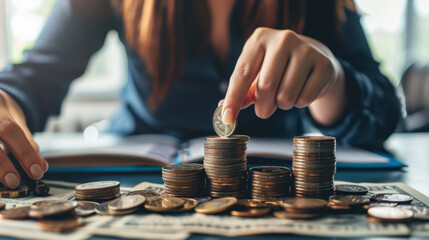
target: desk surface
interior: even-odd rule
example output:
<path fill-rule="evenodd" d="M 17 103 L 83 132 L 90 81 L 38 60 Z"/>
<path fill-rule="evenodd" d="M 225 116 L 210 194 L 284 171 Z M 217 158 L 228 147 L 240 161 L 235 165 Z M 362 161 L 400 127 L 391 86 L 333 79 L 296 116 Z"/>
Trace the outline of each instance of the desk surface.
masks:
<path fill-rule="evenodd" d="M 388 182 L 403 182 L 408 185 L 429 196 L 429 133 L 420 133 L 416 134 L 394 134 L 386 143 L 386 148 L 390 151 L 402 162 L 408 165 L 407 168 L 392 170 L 369 170 L 341 169 L 336 172 L 335 179 L 338 180 L 356 182 L 373 182 L 377 183 Z M 51 173 L 47 172 L 45 179 L 68 181 L 77 183 L 101 180 L 105 180 L 112 179 L 120 181 L 122 186 L 131 187 L 143 181 L 159 183 L 163 181 L 159 172 L 151 173 L 146 172 L 142 173 L 97 173 L 93 174 L 81 173 Z M 191 239 L 200 239 L 204 238 L 217 239 L 225 238 L 213 236 L 193 235 Z M 276 239 L 284 239 L 285 235 L 268 235 Z M 258 239 L 266 239 L 267 235 L 257 236 L 251 238 Z M 309 237 L 289 236 L 295 239 L 306 239 Z M 93 238 L 97 240 L 102 238 Z"/>

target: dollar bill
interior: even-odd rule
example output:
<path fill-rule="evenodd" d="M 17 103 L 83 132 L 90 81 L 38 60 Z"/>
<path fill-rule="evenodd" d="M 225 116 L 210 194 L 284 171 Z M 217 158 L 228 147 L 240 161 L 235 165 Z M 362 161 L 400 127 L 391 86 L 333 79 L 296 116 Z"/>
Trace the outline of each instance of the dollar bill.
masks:
<path fill-rule="evenodd" d="M 278 233 L 289 233 L 302 235 L 317 236 L 347 237 L 358 236 L 406 236 L 429 237 L 429 224 L 424 222 L 377 224 L 366 221 L 365 214 L 343 214 L 327 215 L 323 218 L 312 220 L 292 220 L 278 219 L 271 217 L 253 219 L 239 218 L 226 215 L 205 215 L 194 213 L 185 213 L 181 214 L 157 214 L 131 215 L 118 218 L 113 218 L 103 223 L 97 231 L 102 231 L 107 230 L 112 231 L 121 229 L 124 232 L 142 233 L 147 232 L 178 233 L 195 233 L 219 235 L 232 237 L 233 236 L 242 236 L 259 234 Z M 410 187 L 402 183 L 384 183 L 380 184 L 370 183 L 361 183 L 360 185 L 368 187 L 370 192 L 375 193 L 403 193 L 411 195 L 414 197 L 413 205 L 420 206 L 429 207 L 429 198 Z M 135 187 L 135 190 L 151 189 L 160 192 L 163 190 L 163 185 L 144 182 Z M 347 184 L 347 182 L 336 182 L 336 184 Z"/>

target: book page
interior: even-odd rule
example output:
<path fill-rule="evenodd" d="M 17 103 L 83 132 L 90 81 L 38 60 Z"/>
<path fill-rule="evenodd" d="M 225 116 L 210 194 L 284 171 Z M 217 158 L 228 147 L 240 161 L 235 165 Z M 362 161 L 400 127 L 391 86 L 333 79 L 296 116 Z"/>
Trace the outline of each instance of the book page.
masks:
<path fill-rule="evenodd" d="M 62 134 L 43 134 L 35 135 L 36 142 L 39 144 L 41 155 L 47 158 L 52 157 L 63 156 L 65 157 L 70 156 L 111 155 L 129 157 L 137 157 L 155 160 L 166 164 L 174 162 L 177 151 L 179 140 L 173 137 L 167 135 L 153 134 L 148 134 L 124 137 L 113 135 L 103 135 L 94 140 L 88 140 L 84 138 L 82 134 Z"/>
<path fill-rule="evenodd" d="M 247 155 L 253 157 L 261 157 L 277 159 L 291 162 L 293 154 L 293 140 L 291 139 L 256 138 L 251 138 L 247 146 Z M 369 151 L 362 149 L 351 147 L 341 146 L 337 146 L 336 153 L 337 163 L 356 164 L 388 163 L 389 159 L 385 157 Z M 183 145 L 179 155 L 179 162 L 188 162 L 202 160 L 204 156 L 204 144 L 205 138 L 198 138 L 189 141 Z"/>

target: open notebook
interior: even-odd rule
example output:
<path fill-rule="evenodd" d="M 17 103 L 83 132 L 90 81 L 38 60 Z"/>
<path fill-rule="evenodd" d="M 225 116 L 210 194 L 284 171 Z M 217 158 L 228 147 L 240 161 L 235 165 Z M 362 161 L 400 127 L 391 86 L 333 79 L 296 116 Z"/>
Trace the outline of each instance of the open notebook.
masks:
<path fill-rule="evenodd" d="M 47 160 L 51 167 L 68 167 L 115 166 L 162 166 L 173 163 L 190 162 L 201 162 L 204 156 L 203 148 L 205 138 L 197 138 L 185 142 L 181 142 L 176 138 L 166 135 L 149 134 L 126 137 L 120 137 L 113 135 L 105 135 L 91 141 L 87 140 L 80 134 L 43 134 L 35 136 L 36 141 L 39 145 L 41 153 Z M 292 140 L 260 138 L 252 138 L 248 143 L 247 155 L 249 164 L 253 161 L 261 161 L 261 159 L 280 164 L 290 164 L 292 159 L 293 150 Z M 337 163 L 344 167 L 350 166 L 353 167 L 365 166 L 392 167 L 391 162 L 393 158 L 357 148 L 337 146 Z M 399 167 L 404 165 L 400 164 L 393 167 Z"/>

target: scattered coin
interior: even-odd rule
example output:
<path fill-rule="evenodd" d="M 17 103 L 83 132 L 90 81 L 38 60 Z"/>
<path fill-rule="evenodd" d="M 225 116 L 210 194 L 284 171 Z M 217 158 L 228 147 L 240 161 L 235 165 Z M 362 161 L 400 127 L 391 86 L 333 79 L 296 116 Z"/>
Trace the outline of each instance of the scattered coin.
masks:
<path fill-rule="evenodd" d="M 193 198 L 200 204 L 206 202 L 212 199 L 211 198 L 210 196 L 204 196 L 206 197 L 201 197 Z"/>
<path fill-rule="evenodd" d="M 77 206 L 75 210 L 77 216 L 82 216 L 82 217 L 91 215 L 95 213 L 95 208 L 100 205 L 100 204 L 96 202 L 86 201 L 79 201 L 78 203 L 77 201 Z"/>
<path fill-rule="evenodd" d="M 29 192 L 29 188 L 25 186 L 19 186 L 18 188 L 14 189 L 9 189 L 2 185 L 0 185 L 0 198 L 15 198 L 20 197 L 27 196 Z"/>
<path fill-rule="evenodd" d="M 295 197 L 312 198 L 319 198 L 326 199 L 334 193 L 334 177 L 336 170 L 336 157 L 335 153 L 336 145 L 336 141 L 334 137 L 312 136 L 302 136 L 300 137 L 295 137 L 293 141 L 293 159 L 292 163 Z"/>
<path fill-rule="evenodd" d="M 54 216 L 67 214 L 71 214 L 77 206 L 77 203 L 73 201 L 67 200 L 45 200 L 47 201 L 42 201 L 34 203 L 32 205 L 29 212 L 29 216 L 33 218 L 42 218 Z"/>
<path fill-rule="evenodd" d="M 227 210 L 238 202 L 237 198 L 231 197 L 226 197 L 224 198 L 220 198 L 211 200 L 207 202 L 203 203 L 199 205 L 195 208 L 195 212 L 205 214 L 213 214 L 223 212 Z"/>
<path fill-rule="evenodd" d="M 117 181 L 98 181 L 96 182 L 92 182 L 79 185 L 75 187 L 76 193 L 76 198 L 77 200 L 100 201 L 104 201 L 116 198 L 120 196 L 120 183 Z"/>
<path fill-rule="evenodd" d="M 274 217 L 281 219 L 301 219 L 303 220 L 308 219 L 312 219 L 316 218 L 320 216 L 320 214 L 316 213 L 297 213 L 282 211 L 276 211 L 273 213 Z"/>
<path fill-rule="evenodd" d="M 77 228 L 82 226 L 84 223 L 82 219 L 80 218 L 72 218 L 68 219 L 64 219 L 58 220 L 59 219 L 51 220 L 39 220 L 38 225 L 42 230 L 47 231 L 60 232 L 73 230 Z"/>
<path fill-rule="evenodd" d="M 378 202 L 384 202 L 403 203 L 410 203 L 413 199 L 413 197 L 409 195 L 396 193 L 388 193 L 384 194 L 375 194 L 371 196 L 371 199 Z"/>
<path fill-rule="evenodd" d="M 114 200 L 110 201 L 108 205 L 109 209 L 111 209 L 115 211 L 120 211 L 132 209 L 140 207 L 145 202 L 146 198 L 142 196 L 138 195 L 133 195 L 135 196 L 127 196 Z"/>
<path fill-rule="evenodd" d="M 172 210 L 172 212 L 184 212 L 192 210 L 200 203 L 195 199 L 189 198 L 180 198 L 185 201 L 184 202 L 183 206 L 180 208 Z"/>
<path fill-rule="evenodd" d="M 368 209 L 368 215 L 373 218 L 375 218 L 382 221 L 393 222 L 400 222 L 412 220 L 414 213 L 412 210 L 403 208 L 391 207 L 374 207 Z"/>
<path fill-rule="evenodd" d="M 367 210 L 368 209 L 372 207 L 395 207 L 399 204 L 397 203 L 393 203 L 377 202 L 373 202 L 375 203 L 370 203 L 368 206 L 368 204 L 363 206 L 363 208 Z"/>
<path fill-rule="evenodd" d="M 251 208 L 275 208 L 279 207 L 278 201 L 279 199 L 266 200 L 250 199 L 239 199 L 237 203 L 237 205 L 242 205 Z"/>
<path fill-rule="evenodd" d="M 139 195 L 140 195 L 146 198 L 151 197 L 160 196 L 162 195 L 152 190 L 138 190 L 136 191 L 132 191 L 127 193 L 126 196 Z"/>
<path fill-rule="evenodd" d="M 0 202 L 0 211 L 4 209 L 5 209 L 6 205 L 6 203 L 2 202 Z"/>
<path fill-rule="evenodd" d="M 258 217 L 263 216 L 267 214 L 271 211 L 271 208 L 254 208 L 246 207 L 242 205 L 237 205 L 233 207 L 233 208 L 230 212 L 230 213 L 232 216 L 241 217 Z"/>
<path fill-rule="evenodd" d="M 117 216 L 126 215 L 134 213 L 138 209 L 131 209 L 120 211 L 116 211 L 111 209 L 110 210 L 108 206 L 110 202 L 111 201 L 107 201 L 102 203 L 95 208 L 95 212 L 100 215 L 113 216 Z"/>
<path fill-rule="evenodd" d="M 362 195 L 368 193 L 368 188 L 363 186 L 355 185 L 344 184 L 340 184 L 335 186 L 335 192 L 338 196 L 339 194 L 354 195 Z"/>
<path fill-rule="evenodd" d="M 147 199 L 145 204 L 144 205 L 145 209 L 156 212 L 167 212 L 176 209 L 180 208 L 184 205 L 185 201 L 179 198 L 175 197 L 151 197 Z"/>
<path fill-rule="evenodd" d="M 406 205 L 399 205 L 398 207 L 412 210 L 414 213 L 413 218 L 419 220 L 428 221 L 429 219 L 429 208 L 425 207 L 416 206 Z"/>
<path fill-rule="evenodd" d="M 323 211 L 326 207 L 327 205 L 327 201 L 321 199 L 311 198 L 286 198 L 288 199 L 283 199 L 279 201 L 279 203 L 287 212 L 300 213 L 310 213 L 319 212 Z"/>
<path fill-rule="evenodd" d="M 361 206 L 370 202 L 370 199 L 367 197 L 362 196 L 358 195 L 334 195 L 329 198 L 329 202 L 332 202 L 333 204 L 345 206 L 351 206 L 349 207 L 357 206 Z"/>
<path fill-rule="evenodd" d="M 20 207 L 16 208 L 8 209 L 1 211 L 0 212 L 0 219 L 15 219 L 13 220 L 20 219 L 24 219 L 29 217 L 29 215 L 30 207 Z"/>
<path fill-rule="evenodd" d="M 213 116 L 213 126 L 216 133 L 221 137 L 227 137 L 231 136 L 234 132 L 236 128 L 236 122 L 235 122 L 231 124 L 225 124 L 222 120 L 222 109 L 223 105 L 221 105 L 216 108 L 216 109 Z"/>

